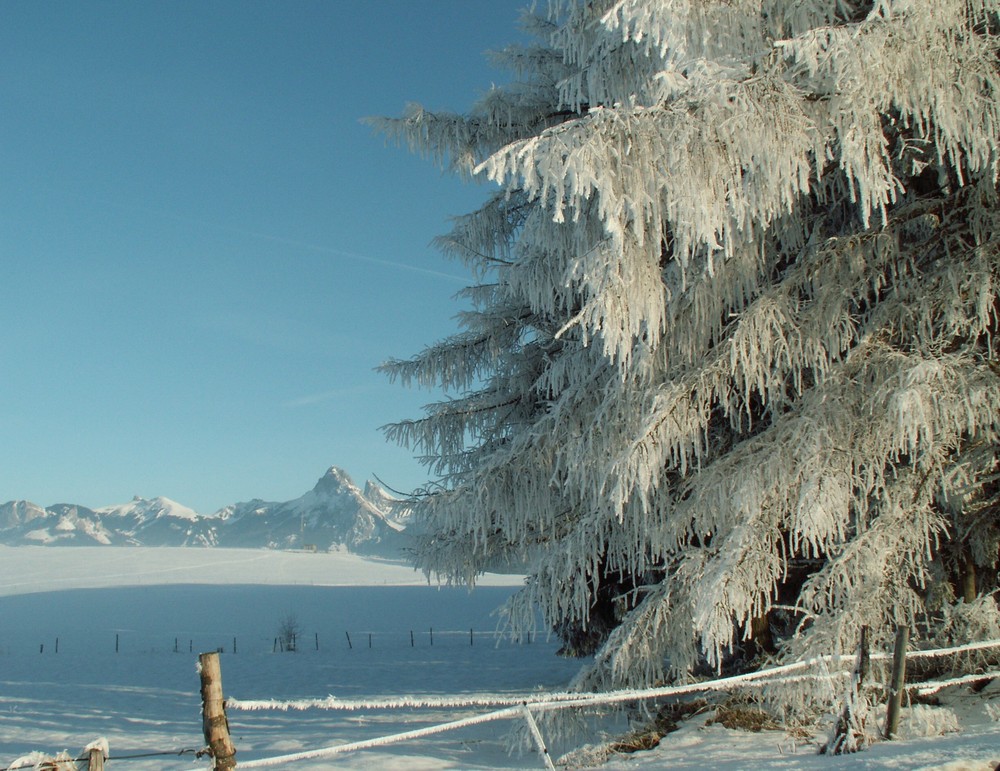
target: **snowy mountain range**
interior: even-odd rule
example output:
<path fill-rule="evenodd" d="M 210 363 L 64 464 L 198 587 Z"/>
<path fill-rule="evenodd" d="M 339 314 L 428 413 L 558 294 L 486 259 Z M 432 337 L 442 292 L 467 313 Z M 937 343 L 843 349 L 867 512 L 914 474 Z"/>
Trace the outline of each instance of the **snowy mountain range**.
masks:
<path fill-rule="evenodd" d="M 203 515 L 165 497 L 146 499 L 137 497 L 128 503 L 94 509 L 75 504 L 57 504 L 44 508 L 28 501 L 11 501 L 0 505 L 0 543 L 7 545 L 100 545 L 187 546 L 262 548 L 292 548 L 314 550 L 344 549 L 361 554 L 396 556 L 405 545 L 404 526 L 390 518 L 391 495 L 370 480 L 362 492 L 340 468 L 331 467 L 309 492 L 288 502 L 267 502 L 259 499 L 228 505 L 212 515 Z"/>

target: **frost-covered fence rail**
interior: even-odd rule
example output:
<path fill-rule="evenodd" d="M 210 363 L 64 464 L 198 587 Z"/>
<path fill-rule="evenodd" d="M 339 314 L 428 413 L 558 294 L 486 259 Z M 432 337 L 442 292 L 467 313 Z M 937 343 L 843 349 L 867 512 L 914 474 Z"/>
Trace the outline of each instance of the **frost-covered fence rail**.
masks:
<path fill-rule="evenodd" d="M 552 767 L 544 741 L 534 720 L 533 713 L 572 708 L 603 706 L 675 697 L 694 693 L 719 692 L 793 682 L 804 679 L 829 680 L 847 677 L 855 657 L 845 654 L 818 657 L 745 674 L 669 687 L 615 691 L 593 694 L 574 692 L 553 692 L 542 694 L 509 695 L 491 694 L 452 696 L 403 696 L 361 700 L 341 699 L 331 696 L 322 699 L 276 700 L 254 700 L 226 699 L 226 709 L 241 711 L 294 711 L 315 709 L 349 711 L 407 709 L 468 709 L 480 707 L 500 707 L 490 712 L 401 733 L 278 756 L 241 761 L 239 768 L 271 767 L 303 760 L 313 760 L 415 740 L 437 734 L 495 721 L 526 718 L 546 767 Z M 1000 640 L 990 640 L 946 648 L 907 652 L 907 660 L 941 658 L 958 654 L 1000 648 Z M 991 670 L 965 677 L 909 684 L 906 690 L 924 694 L 955 684 L 1000 677 L 1000 671 Z M 891 660 L 892 654 L 875 652 L 870 657 L 874 662 Z"/>

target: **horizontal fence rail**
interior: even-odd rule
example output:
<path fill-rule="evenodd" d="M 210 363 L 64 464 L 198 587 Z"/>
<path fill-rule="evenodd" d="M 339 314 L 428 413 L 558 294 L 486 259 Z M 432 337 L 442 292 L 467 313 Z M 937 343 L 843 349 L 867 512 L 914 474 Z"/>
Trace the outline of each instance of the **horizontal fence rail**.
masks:
<path fill-rule="evenodd" d="M 526 718 L 547 768 L 553 767 L 531 713 L 572 708 L 610 705 L 664 698 L 709 691 L 726 691 L 749 686 L 754 687 L 816 679 L 833 680 L 851 675 L 847 669 L 832 673 L 829 669 L 856 661 L 855 655 L 840 654 L 812 658 L 755 672 L 675 686 L 646 689 L 626 689 L 596 694 L 584 694 L 577 692 L 555 692 L 517 696 L 489 694 L 448 697 L 395 697 L 361 700 L 349 700 L 332 697 L 283 701 L 226 699 L 226 709 L 241 711 L 275 710 L 288 711 L 316 709 L 344 711 L 443 708 L 502 707 L 488 713 L 413 730 L 369 739 L 283 755 L 239 762 L 239 768 L 257 768 L 281 765 L 307 759 L 320 759 L 350 752 L 386 746 L 494 721 Z M 1000 639 L 944 648 L 907 652 L 907 660 L 949 656 L 1000 647 Z M 949 686 L 1000 676 L 1000 670 L 907 686 L 919 693 L 931 693 Z M 892 654 L 875 652 L 870 655 L 871 660 L 880 661 L 891 660 Z M 809 673 L 816 667 L 826 671 Z"/>
<path fill-rule="evenodd" d="M 707 681 L 650 689 L 627 689 L 588 695 L 580 692 L 552 692 L 541 695 L 537 694 L 511 696 L 485 695 L 462 697 L 401 697 L 367 700 L 342 700 L 332 696 L 322 699 L 292 700 L 284 701 L 227 699 L 227 708 L 241 711 L 268 710 L 284 711 L 314 709 L 343 710 L 348 711 L 417 708 L 461 708 L 481 706 L 525 705 L 534 709 L 565 708 L 645 700 L 686 694 L 709 690 L 727 690 L 743 685 L 774 680 L 780 675 L 803 670 L 823 664 L 852 662 L 855 658 L 850 655 L 818 657 L 769 669 Z"/>

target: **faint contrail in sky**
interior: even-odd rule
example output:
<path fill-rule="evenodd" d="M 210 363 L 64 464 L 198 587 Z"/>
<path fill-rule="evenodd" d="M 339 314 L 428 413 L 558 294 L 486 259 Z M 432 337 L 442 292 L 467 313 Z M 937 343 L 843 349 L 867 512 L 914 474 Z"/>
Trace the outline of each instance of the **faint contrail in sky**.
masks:
<path fill-rule="evenodd" d="M 357 386 L 340 388 L 317 393 L 309 394 L 282 402 L 282 406 L 295 408 L 309 406 L 327 401 L 351 396 L 355 396 L 371 389 L 370 385 Z"/>
<path fill-rule="evenodd" d="M 177 221 L 190 223 L 202 226 L 318 252 L 341 256 L 352 260 L 390 267 L 440 278 L 463 284 L 469 283 L 469 278 L 417 266 L 399 261 L 387 260 L 359 253 L 306 242 L 206 220 L 165 210 L 132 204 L 127 204 L 99 197 L 88 196 L 87 200 L 98 201 L 117 208 L 139 212 Z"/>
<path fill-rule="evenodd" d="M 205 222 L 200 224 L 217 227 L 249 236 L 307 249 L 346 257 L 350 259 L 406 270 L 442 278 L 466 284 L 470 280 L 460 276 L 411 265 L 404 262 L 392 261 L 344 250 L 304 242 L 279 236 L 275 236 L 259 232 Z"/>

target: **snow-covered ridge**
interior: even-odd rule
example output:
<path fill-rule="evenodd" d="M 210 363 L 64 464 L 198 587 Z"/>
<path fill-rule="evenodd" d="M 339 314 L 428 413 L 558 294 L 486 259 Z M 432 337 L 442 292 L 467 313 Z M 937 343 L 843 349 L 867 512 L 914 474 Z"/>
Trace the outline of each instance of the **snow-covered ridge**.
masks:
<path fill-rule="evenodd" d="M 99 508 L 93 511 L 103 516 L 130 517 L 136 517 L 144 521 L 164 517 L 173 517 L 195 521 L 201 516 L 193 510 L 165 497 L 157 497 L 149 500 L 136 496 L 129 503 Z"/>
<path fill-rule="evenodd" d="M 393 497 L 370 480 L 362 491 L 343 470 L 333 466 L 318 481 L 312 490 L 289 502 L 269 502 L 258 499 L 230 504 L 211 515 L 204 515 L 164 496 L 147 499 L 136 496 L 131 502 L 92 509 L 76 504 L 56 504 L 45 508 L 28 501 L 10 501 L 0 506 L 0 543 L 10 545 L 81 545 L 220 546 L 254 548 L 293 548 L 313 550 L 345 549 L 354 552 L 395 556 L 403 544 L 402 526 L 388 517 Z"/>

